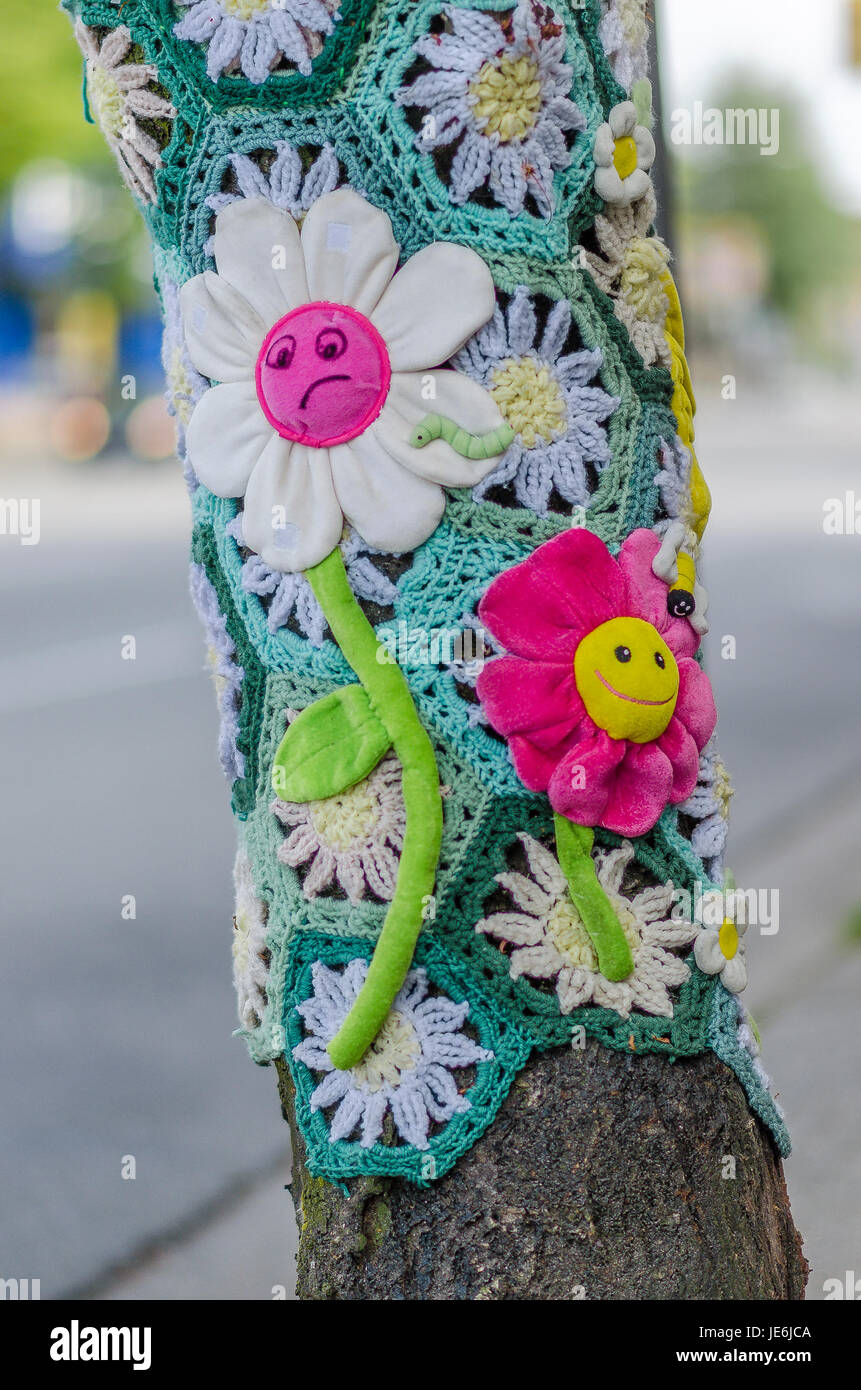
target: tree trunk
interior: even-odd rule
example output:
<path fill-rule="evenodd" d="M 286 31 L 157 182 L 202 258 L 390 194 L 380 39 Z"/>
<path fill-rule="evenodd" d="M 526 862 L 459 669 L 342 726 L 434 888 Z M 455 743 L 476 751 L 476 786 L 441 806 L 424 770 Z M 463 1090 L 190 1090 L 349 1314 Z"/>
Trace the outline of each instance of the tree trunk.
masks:
<path fill-rule="evenodd" d="M 781 1163 L 766 1129 L 750 1111 L 740 1082 L 712 1053 L 668 1065 L 664 1058 L 627 1056 L 589 1041 L 585 1050 L 559 1049 L 533 1058 L 518 1075 L 495 1123 L 449 1174 L 425 1190 L 392 1178 L 357 1179 L 348 1194 L 307 1172 L 301 1135 L 292 1123 L 292 1086 L 286 1065 L 279 1063 L 279 1091 L 293 1137 L 293 1194 L 300 1228 L 297 1297 L 306 1300 L 593 1300 L 802 1299 L 808 1271 L 792 1219 Z"/>

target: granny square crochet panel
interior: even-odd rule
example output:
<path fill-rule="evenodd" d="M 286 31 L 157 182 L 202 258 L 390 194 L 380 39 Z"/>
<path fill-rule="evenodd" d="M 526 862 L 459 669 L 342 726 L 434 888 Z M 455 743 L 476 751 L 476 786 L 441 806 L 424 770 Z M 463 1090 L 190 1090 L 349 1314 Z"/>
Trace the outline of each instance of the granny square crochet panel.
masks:
<path fill-rule="evenodd" d="M 233 949 L 241 1031 L 256 1062 L 287 1059 L 310 1170 L 337 1183 L 359 1174 L 392 1174 L 424 1185 L 442 1176 L 492 1122 L 517 1072 L 534 1051 L 595 1040 L 633 1056 L 658 1052 L 672 1062 L 712 1050 L 734 1070 L 782 1153 L 790 1146 L 740 994 L 746 983 L 743 900 L 723 871 L 730 783 L 713 742 L 716 713 L 700 647 L 709 623 L 696 565 L 710 501 L 694 449 L 694 401 L 669 250 L 656 234 L 646 0 L 65 0 L 84 57 L 85 97 L 148 224 L 165 323 L 163 362 L 193 509 L 191 589 L 206 631 L 220 714 L 220 754 L 239 831 Z"/>

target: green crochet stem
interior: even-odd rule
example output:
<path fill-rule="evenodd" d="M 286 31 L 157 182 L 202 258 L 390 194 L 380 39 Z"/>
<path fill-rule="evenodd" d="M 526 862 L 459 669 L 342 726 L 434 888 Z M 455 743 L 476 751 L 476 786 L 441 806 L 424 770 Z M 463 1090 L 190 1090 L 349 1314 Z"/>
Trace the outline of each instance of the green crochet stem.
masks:
<path fill-rule="evenodd" d="M 594 839 L 594 830 L 573 823 L 557 813 L 554 820 L 558 860 L 568 882 L 571 899 L 595 948 L 601 973 L 610 981 L 621 981 L 633 972 L 634 964 L 630 947 L 610 901 L 598 881 L 591 853 Z"/>
<path fill-rule="evenodd" d="M 379 720 L 384 725 L 401 765 L 406 826 L 395 891 L 363 987 L 340 1029 L 327 1048 L 335 1068 L 347 1070 L 358 1063 L 381 1028 L 410 968 L 426 905 L 432 896 L 441 844 L 443 819 L 438 770 L 431 742 L 420 721 L 403 672 L 382 647 L 357 602 L 347 578 L 340 549 L 335 549 L 326 559 L 305 572 L 338 645 L 360 681 Z"/>

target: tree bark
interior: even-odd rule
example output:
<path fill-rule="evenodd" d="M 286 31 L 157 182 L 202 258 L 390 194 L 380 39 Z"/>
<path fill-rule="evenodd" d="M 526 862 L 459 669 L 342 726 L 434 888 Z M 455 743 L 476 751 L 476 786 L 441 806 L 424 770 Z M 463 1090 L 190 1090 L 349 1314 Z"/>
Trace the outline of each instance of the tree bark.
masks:
<path fill-rule="evenodd" d="M 300 1231 L 297 1296 L 303 1300 L 593 1300 L 802 1299 L 808 1268 L 790 1212 L 782 1165 L 767 1131 L 749 1109 L 743 1089 L 733 1073 L 711 1053 L 670 1065 L 664 1058 L 627 1056 L 589 1041 L 585 1050 L 559 1049 L 533 1058 L 518 1075 L 495 1123 L 449 1174 L 425 1190 L 393 1178 L 358 1179 L 348 1194 L 307 1172 L 299 1129 L 292 1123 L 292 1085 L 286 1064 L 279 1063 L 279 1091 L 293 1137 L 293 1194 Z"/>

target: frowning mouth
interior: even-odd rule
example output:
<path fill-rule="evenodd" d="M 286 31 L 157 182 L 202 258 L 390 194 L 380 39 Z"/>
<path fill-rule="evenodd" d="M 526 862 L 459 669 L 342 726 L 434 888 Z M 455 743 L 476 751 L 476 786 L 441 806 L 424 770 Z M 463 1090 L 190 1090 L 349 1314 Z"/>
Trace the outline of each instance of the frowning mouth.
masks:
<path fill-rule="evenodd" d="M 603 676 L 597 669 L 593 672 L 605 688 L 618 698 L 633 703 L 644 706 L 659 707 L 667 704 L 673 699 L 673 695 L 664 700 L 653 700 L 639 699 L 635 697 L 623 694 L 615 689 Z"/>
<path fill-rule="evenodd" d="M 307 408 L 312 392 L 321 385 L 333 382 L 350 380 L 350 376 L 346 374 L 334 374 L 319 379 L 311 384 L 305 392 L 300 402 L 299 410 L 303 410 Z"/>

